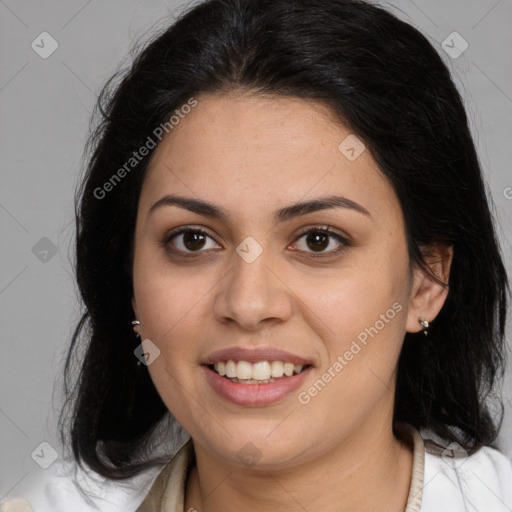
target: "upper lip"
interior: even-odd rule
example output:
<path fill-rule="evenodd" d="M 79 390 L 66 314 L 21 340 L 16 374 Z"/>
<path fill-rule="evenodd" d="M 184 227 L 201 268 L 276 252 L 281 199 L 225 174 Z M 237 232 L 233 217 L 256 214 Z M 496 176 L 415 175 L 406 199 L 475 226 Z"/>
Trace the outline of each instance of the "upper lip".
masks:
<path fill-rule="evenodd" d="M 222 361 L 234 360 L 235 361 L 246 361 L 252 363 L 263 361 L 277 361 L 288 362 L 299 365 L 313 365 L 312 361 L 289 352 L 272 347 L 266 347 L 255 349 L 251 349 L 243 347 L 228 347 L 230 348 L 221 349 L 211 353 L 203 359 L 202 364 L 209 365 Z"/>

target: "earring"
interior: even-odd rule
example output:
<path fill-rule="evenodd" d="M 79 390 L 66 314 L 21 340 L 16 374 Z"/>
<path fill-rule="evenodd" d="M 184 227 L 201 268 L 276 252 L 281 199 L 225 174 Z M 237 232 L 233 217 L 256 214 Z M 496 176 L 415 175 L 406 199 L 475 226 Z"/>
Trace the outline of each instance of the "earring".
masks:
<path fill-rule="evenodd" d="M 130 323 L 132 323 L 134 332 L 136 333 L 136 337 L 139 338 L 140 338 L 140 334 L 139 334 L 137 329 L 139 328 L 140 324 L 141 323 L 137 320 L 134 320 Z"/>
<path fill-rule="evenodd" d="M 429 335 L 428 334 L 429 322 L 426 320 L 422 319 L 418 319 L 418 321 L 423 327 L 423 331 L 422 331 L 425 336 Z"/>

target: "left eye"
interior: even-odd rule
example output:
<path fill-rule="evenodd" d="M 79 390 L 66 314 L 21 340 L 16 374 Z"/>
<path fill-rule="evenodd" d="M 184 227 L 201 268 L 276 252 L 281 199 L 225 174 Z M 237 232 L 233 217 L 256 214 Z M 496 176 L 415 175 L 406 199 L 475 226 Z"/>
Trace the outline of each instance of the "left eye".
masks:
<path fill-rule="evenodd" d="M 337 253 L 349 245 L 348 240 L 339 234 L 324 228 L 313 228 L 302 233 L 291 246 L 296 247 L 301 251 L 308 252 L 308 248 L 312 250 L 312 256 L 322 256 L 328 253 L 328 255 Z M 300 241 L 304 242 L 301 245 Z"/>

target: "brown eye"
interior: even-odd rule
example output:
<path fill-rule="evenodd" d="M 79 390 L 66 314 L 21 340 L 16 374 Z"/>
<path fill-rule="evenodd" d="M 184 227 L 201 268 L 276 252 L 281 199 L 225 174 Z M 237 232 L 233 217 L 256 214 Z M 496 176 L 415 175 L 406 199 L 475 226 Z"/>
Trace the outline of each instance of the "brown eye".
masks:
<path fill-rule="evenodd" d="M 314 257 L 325 257 L 337 254 L 350 245 L 348 239 L 337 233 L 328 229 L 328 227 L 319 227 L 315 228 L 311 228 L 305 231 L 297 238 L 293 244 L 293 247 Z"/>
<path fill-rule="evenodd" d="M 203 249 L 219 248 L 218 244 L 213 244 L 213 246 L 208 247 L 208 240 L 214 240 L 206 231 L 199 229 L 183 228 L 179 230 L 169 233 L 162 242 L 163 245 L 173 251 L 184 253 L 205 252 L 201 250 Z"/>
<path fill-rule="evenodd" d="M 328 247 L 329 243 L 329 235 L 322 233 L 315 232 L 311 232 L 306 235 L 305 240 L 308 247 L 315 251 L 321 251 Z"/>
<path fill-rule="evenodd" d="M 183 233 L 183 237 L 182 242 L 185 247 L 189 250 L 195 251 L 200 249 L 204 247 L 205 241 L 205 235 L 201 233 L 188 231 L 188 232 Z"/>

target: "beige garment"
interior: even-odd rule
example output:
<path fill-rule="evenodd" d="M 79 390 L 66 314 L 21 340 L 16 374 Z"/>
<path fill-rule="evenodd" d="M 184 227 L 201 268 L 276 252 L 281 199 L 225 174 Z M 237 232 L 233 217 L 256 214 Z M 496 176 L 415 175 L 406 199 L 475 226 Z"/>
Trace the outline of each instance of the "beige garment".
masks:
<path fill-rule="evenodd" d="M 146 497 L 136 512 L 184 512 L 185 493 L 188 476 L 195 463 L 195 457 L 192 440 L 189 439 L 159 474 Z M 413 427 L 407 424 L 402 424 L 399 428 L 403 434 L 402 438 L 413 447 L 413 463 L 411 484 L 405 512 L 420 512 L 422 498 L 425 454 L 425 447 L 420 433 Z"/>
<path fill-rule="evenodd" d="M 11 500 L 10 500 L 0 504 L 0 512 L 34 512 L 29 502 L 22 498 L 16 498 Z"/>

